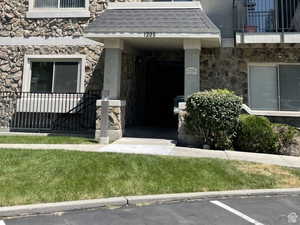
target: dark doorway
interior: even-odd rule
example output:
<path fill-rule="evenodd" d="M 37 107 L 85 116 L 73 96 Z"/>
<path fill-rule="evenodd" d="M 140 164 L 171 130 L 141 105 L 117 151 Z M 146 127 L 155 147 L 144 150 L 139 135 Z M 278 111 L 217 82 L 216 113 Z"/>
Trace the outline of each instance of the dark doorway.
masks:
<path fill-rule="evenodd" d="M 178 96 L 184 95 L 184 66 L 183 61 L 166 61 L 150 60 L 147 64 L 146 78 L 145 99 L 145 111 L 144 117 L 146 126 L 162 127 L 167 128 L 173 128 L 177 126 L 178 122 L 178 117 L 173 113 L 174 107 L 174 99 Z"/>

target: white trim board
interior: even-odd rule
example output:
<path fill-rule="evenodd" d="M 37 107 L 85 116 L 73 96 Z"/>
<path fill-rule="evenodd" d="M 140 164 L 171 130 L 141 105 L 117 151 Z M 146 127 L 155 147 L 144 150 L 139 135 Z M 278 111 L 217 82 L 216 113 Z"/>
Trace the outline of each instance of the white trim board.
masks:
<path fill-rule="evenodd" d="M 64 10 L 66 11 L 58 10 L 44 10 L 34 9 L 36 10 L 32 10 L 26 13 L 26 18 L 34 19 L 43 18 L 89 18 L 90 16 L 90 11 L 88 10 L 83 9 L 79 10 L 80 9 Z"/>
<path fill-rule="evenodd" d="M 221 34 L 219 33 L 165 33 L 155 32 L 155 38 L 149 38 L 147 39 L 164 38 L 182 38 L 207 39 L 218 39 L 221 43 Z M 117 32 L 119 33 L 87 33 L 83 36 L 90 39 L 97 38 L 145 38 L 145 34 L 144 32 L 134 33 L 129 33 L 123 32 L 125 33 L 121 33 Z"/>
<path fill-rule="evenodd" d="M 78 83 L 79 81 L 78 88 L 77 92 L 84 92 L 85 87 L 84 86 L 85 74 L 86 56 L 84 55 L 25 55 L 24 60 L 23 76 L 22 91 L 24 92 L 28 92 L 30 91 L 31 77 L 31 62 L 36 61 L 47 61 L 51 62 L 60 61 L 77 61 L 79 62 L 80 70 L 80 77 L 78 77 Z"/>
<path fill-rule="evenodd" d="M 197 39 L 205 41 L 209 41 L 210 45 L 209 47 L 220 47 L 221 45 L 221 35 L 218 33 L 203 33 L 198 34 L 180 33 L 155 33 L 155 37 L 151 38 L 146 38 L 144 33 L 140 32 L 142 33 L 88 33 L 84 35 L 84 37 L 97 41 L 102 42 L 106 39 L 125 39 L 123 40 L 130 39 L 132 40 L 137 39 L 151 40 L 170 39 L 179 39 L 177 40 L 184 39 Z M 203 47 L 207 47 L 205 46 L 203 45 Z"/>
<path fill-rule="evenodd" d="M 200 1 L 194 1 L 190 2 L 132 2 L 112 3 L 108 3 L 108 5 L 107 9 L 163 9 L 190 8 L 198 8 L 203 9 L 201 4 Z"/>
<path fill-rule="evenodd" d="M 260 32 L 257 32 L 253 33 L 236 33 L 236 43 L 239 44 L 265 44 L 263 43 L 270 44 L 284 43 L 289 44 L 296 43 L 300 43 L 300 33 L 298 32 L 288 33 L 270 33 L 266 32 L 258 33 Z"/>
<path fill-rule="evenodd" d="M 25 17 L 34 19 L 35 18 L 77 18 L 90 17 L 89 4 L 90 6 L 89 0 L 85 0 L 85 7 L 83 8 L 53 8 L 35 8 L 34 5 L 34 1 L 36 0 L 29 0 L 29 4 L 28 11 Z"/>
<path fill-rule="evenodd" d="M 0 37 L 0 46 L 25 46 L 29 45 L 31 46 L 44 45 L 55 46 L 59 46 L 64 45 L 62 46 L 67 46 L 90 45 L 88 46 L 95 45 L 102 45 L 101 43 L 82 37 L 75 38 L 71 37 L 53 37 L 49 38 L 37 37 L 31 37 L 27 38 L 21 37 Z"/>
<path fill-rule="evenodd" d="M 246 111 L 247 113 L 251 115 L 262 116 L 266 116 L 283 117 L 300 117 L 300 112 L 296 111 L 272 111 L 258 110 L 254 110 L 250 109 L 247 105 L 243 104 L 242 107 L 242 109 Z"/>

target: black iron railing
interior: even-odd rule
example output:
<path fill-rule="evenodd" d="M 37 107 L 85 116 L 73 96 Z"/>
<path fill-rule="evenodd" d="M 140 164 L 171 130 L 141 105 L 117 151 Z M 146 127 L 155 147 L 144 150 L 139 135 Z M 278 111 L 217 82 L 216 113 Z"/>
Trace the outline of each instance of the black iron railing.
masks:
<path fill-rule="evenodd" d="M 49 132 L 54 131 L 77 132 L 89 131 L 95 129 L 96 111 L 96 100 L 101 98 L 100 91 L 92 91 L 94 92 L 80 93 L 71 93 L 67 94 L 63 93 L 40 93 L 18 92 L 0 92 L 0 128 L 15 131 L 24 131 L 28 130 L 33 131 L 42 131 Z"/>
<path fill-rule="evenodd" d="M 300 32 L 300 0 L 234 0 L 234 15 L 235 31 L 238 32 Z"/>

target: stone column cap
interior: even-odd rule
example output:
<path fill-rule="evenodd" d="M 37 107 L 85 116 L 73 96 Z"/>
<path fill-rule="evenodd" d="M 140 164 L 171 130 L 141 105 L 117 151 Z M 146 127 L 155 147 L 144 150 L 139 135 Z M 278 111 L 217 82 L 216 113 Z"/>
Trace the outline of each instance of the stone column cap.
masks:
<path fill-rule="evenodd" d="M 108 100 L 108 105 L 112 107 L 119 107 L 126 106 L 126 101 L 124 100 Z M 96 105 L 97 106 L 102 106 L 102 102 L 106 100 L 97 100 Z"/>

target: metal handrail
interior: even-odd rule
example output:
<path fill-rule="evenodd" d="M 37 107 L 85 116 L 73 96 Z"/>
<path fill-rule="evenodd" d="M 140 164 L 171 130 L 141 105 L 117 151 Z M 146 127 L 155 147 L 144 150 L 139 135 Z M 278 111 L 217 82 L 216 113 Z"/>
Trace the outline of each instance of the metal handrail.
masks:
<path fill-rule="evenodd" d="M 300 32 L 300 0 L 234 0 L 233 9 L 234 7 L 234 20 L 235 32 L 244 32 L 242 33 L 251 32 Z"/>

